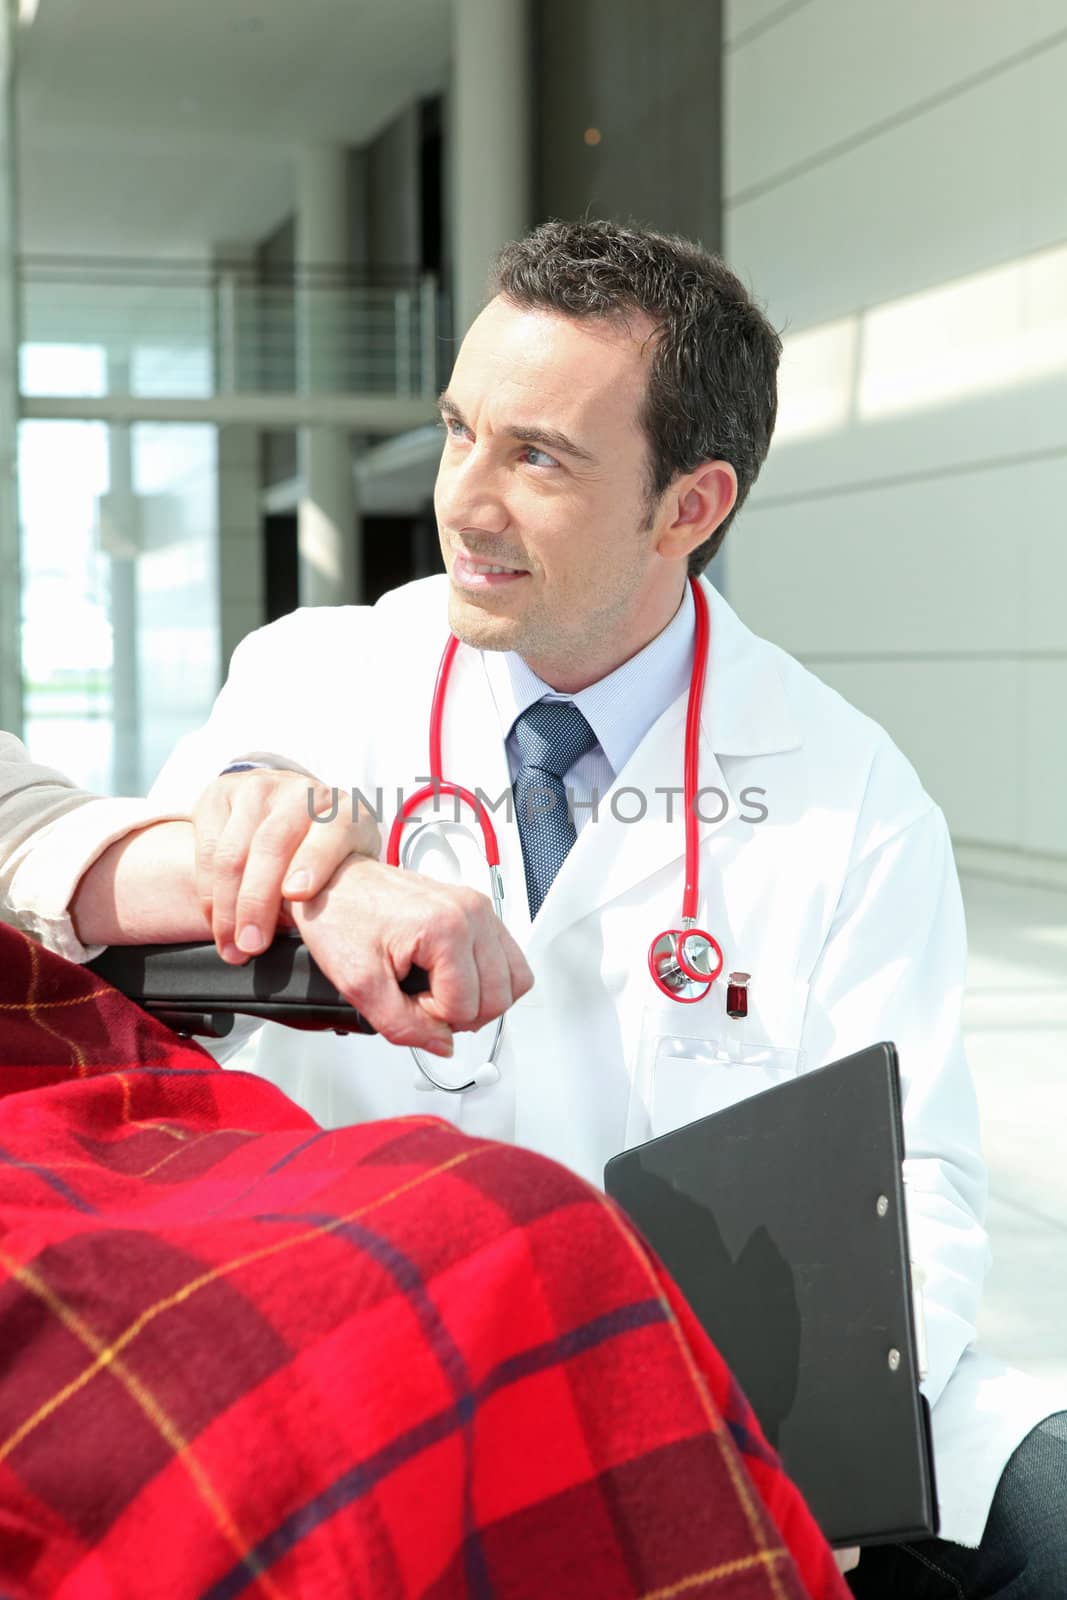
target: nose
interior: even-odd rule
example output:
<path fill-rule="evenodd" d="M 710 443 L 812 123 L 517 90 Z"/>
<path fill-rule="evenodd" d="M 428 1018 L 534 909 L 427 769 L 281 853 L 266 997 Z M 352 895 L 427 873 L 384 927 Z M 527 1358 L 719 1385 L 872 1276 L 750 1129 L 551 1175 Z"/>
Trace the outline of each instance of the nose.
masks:
<path fill-rule="evenodd" d="M 439 526 L 461 532 L 469 529 L 485 533 L 504 533 L 510 520 L 499 469 L 488 458 L 488 454 L 475 443 L 452 455 L 446 447 L 435 484 L 435 506 Z"/>

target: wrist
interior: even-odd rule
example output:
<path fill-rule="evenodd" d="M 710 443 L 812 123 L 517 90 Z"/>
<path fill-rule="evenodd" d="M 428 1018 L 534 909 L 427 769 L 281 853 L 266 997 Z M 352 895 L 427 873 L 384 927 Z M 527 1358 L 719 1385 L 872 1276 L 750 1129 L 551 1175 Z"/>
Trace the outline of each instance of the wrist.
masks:
<path fill-rule="evenodd" d="M 379 860 L 382 852 L 382 837 L 377 821 L 373 813 L 360 804 L 359 808 L 353 820 L 353 854 Z"/>
<path fill-rule="evenodd" d="M 381 865 L 376 855 L 353 850 L 340 861 L 329 880 L 313 898 L 283 902 L 296 928 L 301 929 L 323 911 L 332 893 L 354 878 L 357 874 L 363 876 Z"/>

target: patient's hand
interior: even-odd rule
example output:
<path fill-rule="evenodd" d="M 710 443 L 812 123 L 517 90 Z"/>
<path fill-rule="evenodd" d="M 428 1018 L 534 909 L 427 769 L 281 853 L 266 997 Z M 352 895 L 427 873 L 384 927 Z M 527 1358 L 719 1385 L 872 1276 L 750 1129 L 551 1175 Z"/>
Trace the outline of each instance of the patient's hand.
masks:
<path fill-rule="evenodd" d="M 321 896 L 293 905 L 293 920 L 317 963 L 337 987 L 385 1038 L 395 1043 L 420 1047 L 441 1055 L 452 1054 L 452 1031 L 477 1029 L 498 1016 L 531 988 L 534 979 L 519 947 L 494 912 L 489 898 L 471 889 L 452 886 L 372 860 L 354 858 L 342 864 Z M 430 992 L 409 998 L 398 986 L 413 965 L 429 973 Z"/>
<path fill-rule="evenodd" d="M 373 815 L 363 807 L 332 806 L 333 791 L 304 774 L 277 770 L 255 770 L 218 777 L 202 792 L 194 811 L 197 893 L 221 957 L 230 962 L 241 962 L 270 944 L 283 911 L 283 895 L 291 902 L 313 900 L 330 881 L 340 864 L 353 855 L 377 859 L 381 840 Z M 314 820 L 334 809 L 338 812 L 332 820 Z"/>

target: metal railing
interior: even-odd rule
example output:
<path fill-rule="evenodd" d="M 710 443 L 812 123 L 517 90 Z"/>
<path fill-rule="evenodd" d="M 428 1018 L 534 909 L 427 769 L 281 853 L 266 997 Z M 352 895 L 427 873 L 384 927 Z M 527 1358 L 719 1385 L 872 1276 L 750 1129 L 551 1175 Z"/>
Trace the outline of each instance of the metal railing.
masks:
<path fill-rule="evenodd" d="M 300 395 L 432 397 L 439 387 L 442 341 L 449 314 L 435 276 L 404 270 L 319 267 L 278 271 L 247 262 L 202 263 L 27 256 L 19 262 L 21 334 L 20 387 L 23 397 L 193 399 L 245 395 Z"/>

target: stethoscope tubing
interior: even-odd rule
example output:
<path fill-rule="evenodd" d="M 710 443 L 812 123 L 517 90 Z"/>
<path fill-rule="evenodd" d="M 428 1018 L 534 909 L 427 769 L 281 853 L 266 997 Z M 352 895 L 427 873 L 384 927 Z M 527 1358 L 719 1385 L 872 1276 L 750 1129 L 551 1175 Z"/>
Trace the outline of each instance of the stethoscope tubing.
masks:
<path fill-rule="evenodd" d="M 695 606 L 695 628 L 693 661 L 688 698 L 684 752 L 685 858 L 686 867 L 682 909 L 683 923 L 695 921 L 699 899 L 699 859 L 697 813 L 697 798 L 699 786 L 699 758 L 700 724 L 709 646 L 709 623 L 707 601 L 698 580 L 691 579 L 690 584 Z"/>
<path fill-rule="evenodd" d="M 695 613 L 694 649 L 687 707 L 684 752 L 685 870 L 681 928 L 665 930 L 651 941 L 648 956 L 649 973 L 660 992 L 678 1003 L 694 1003 L 704 998 L 725 964 L 721 947 L 711 935 L 694 925 L 699 898 L 699 841 L 696 803 L 699 783 L 700 724 L 708 657 L 710 626 L 706 597 L 697 578 L 689 578 Z M 448 684 L 459 643 L 457 636 L 449 635 L 438 669 L 431 707 L 429 733 L 429 783 L 406 798 L 394 818 L 387 843 L 386 861 L 390 866 L 404 866 L 412 843 L 423 828 L 435 825 L 434 819 L 418 826 L 402 846 L 403 827 L 426 801 L 452 795 L 473 810 L 479 823 L 492 882 L 494 910 L 502 918 L 503 887 L 500 872 L 499 844 L 489 811 L 470 790 L 442 778 L 442 728 Z M 475 1078 L 464 1084 L 449 1084 L 438 1079 L 414 1046 L 410 1051 L 423 1078 L 433 1087 L 447 1093 L 462 1093 L 479 1086 Z M 488 1062 L 477 1076 L 485 1083 L 490 1070 L 498 1077 L 496 1064 L 504 1023 L 503 1014 L 497 1021 Z M 706 970 L 695 965 L 691 952 L 696 940 L 706 941 L 705 955 L 713 951 L 718 963 Z"/>
<path fill-rule="evenodd" d="M 695 926 L 699 897 L 699 841 L 697 809 L 701 715 L 709 649 L 710 624 L 706 597 L 697 578 L 689 579 L 695 610 L 694 648 L 686 717 L 683 784 L 685 843 L 685 874 L 681 928 L 669 929 L 653 938 L 648 951 L 649 973 L 660 992 L 677 1003 L 692 1004 L 704 999 L 724 966 L 723 949 L 710 933 Z M 694 965 L 689 951 L 703 948 L 697 941 L 703 941 L 707 952 L 714 952 L 716 963 L 705 970 Z"/>

